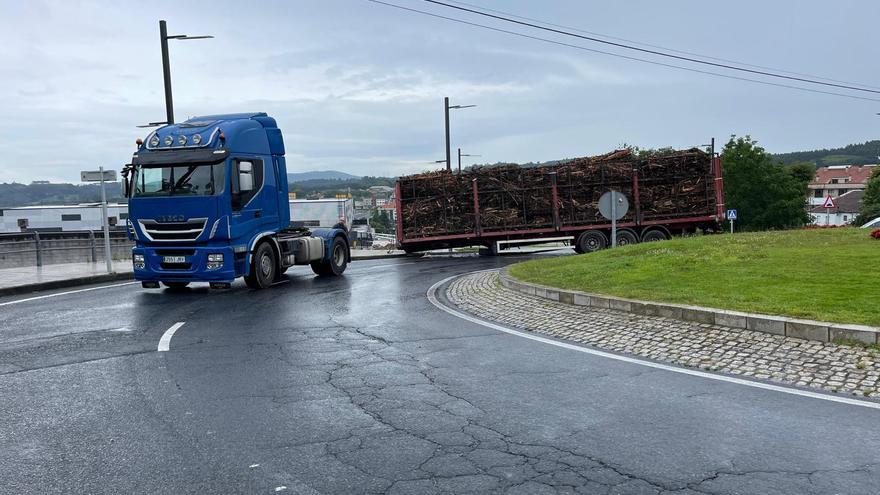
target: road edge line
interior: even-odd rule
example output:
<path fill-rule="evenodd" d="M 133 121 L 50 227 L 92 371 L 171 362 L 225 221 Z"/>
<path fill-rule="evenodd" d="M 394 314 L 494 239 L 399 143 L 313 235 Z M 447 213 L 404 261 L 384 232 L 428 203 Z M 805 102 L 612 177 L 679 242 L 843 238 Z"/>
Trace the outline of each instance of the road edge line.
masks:
<path fill-rule="evenodd" d="M 490 269 L 471 272 L 451 276 L 439 281 L 431 286 L 426 293 L 429 302 L 439 309 L 453 316 L 508 334 L 592 355 L 667 371 L 766 390 L 778 392 L 810 398 L 880 410 L 880 403 L 861 400 L 853 398 L 836 396 L 769 383 L 747 380 L 740 378 L 670 365 L 634 357 L 621 355 L 547 338 L 528 332 L 514 329 L 495 323 L 483 320 L 449 307 L 439 301 L 436 296 L 437 289 L 443 285 L 457 278 L 478 273 L 498 270 Z"/>
<path fill-rule="evenodd" d="M 0 297 L 13 296 L 51 290 L 60 289 L 78 286 L 85 285 L 123 280 L 133 280 L 133 272 L 113 272 L 115 273 L 93 275 L 26 284 L 24 285 L 0 288 Z"/>
<path fill-rule="evenodd" d="M 4 302 L 0 302 L 0 307 L 21 303 L 44 299 L 54 297 L 65 295 L 85 292 L 103 289 L 119 287 L 136 284 L 138 282 L 125 282 L 122 283 L 85 288 L 36 296 Z"/>

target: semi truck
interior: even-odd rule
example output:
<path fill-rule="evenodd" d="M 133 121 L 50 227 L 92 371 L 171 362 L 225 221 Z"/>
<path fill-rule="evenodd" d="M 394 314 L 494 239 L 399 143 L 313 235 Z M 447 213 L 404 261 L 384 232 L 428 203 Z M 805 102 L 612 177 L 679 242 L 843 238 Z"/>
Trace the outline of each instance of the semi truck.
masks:
<path fill-rule="evenodd" d="M 124 190 L 129 200 L 128 232 L 135 243 L 132 253 L 134 277 L 146 288 L 158 288 L 160 283 L 172 289 L 181 289 L 193 282 L 209 282 L 211 288 L 228 288 L 236 278 L 243 277 L 248 287 L 256 289 L 269 287 L 292 265 L 308 265 L 319 276 L 341 276 L 350 260 L 349 233 L 344 223 L 320 229 L 291 226 L 284 141 L 275 119 L 264 113 L 241 113 L 196 117 L 178 124 L 165 125 L 152 132 L 143 140 L 137 139 L 137 150 L 123 170 Z"/>
<path fill-rule="evenodd" d="M 722 170 L 720 158 L 713 152 L 692 149 L 637 156 L 627 150 L 619 150 L 602 156 L 581 158 L 546 166 L 526 167 L 511 165 L 477 167 L 457 174 L 450 171 L 440 171 L 400 177 L 396 185 L 397 237 L 399 247 L 407 252 L 476 245 L 486 247 L 492 255 L 505 246 L 553 241 L 568 241 L 578 253 L 594 252 L 610 245 L 612 222 L 600 214 L 599 201 L 603 194 L 613 190 L 626 197 L 629 209 L 617 223 L 617 245 L 668 239 L 673 235 L 697 231 L 718 232 L 724 215 Z"/>

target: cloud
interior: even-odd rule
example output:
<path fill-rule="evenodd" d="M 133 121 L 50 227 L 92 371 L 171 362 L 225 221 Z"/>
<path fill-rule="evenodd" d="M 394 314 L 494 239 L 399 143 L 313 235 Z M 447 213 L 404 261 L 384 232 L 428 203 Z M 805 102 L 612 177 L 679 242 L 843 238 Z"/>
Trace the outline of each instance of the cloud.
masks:
<path fill-rule="evenodd" d="M 645 146 L 688 145 L 716 136 L 750 133 L 772 150 L 806 149 L 871 139 L 878 123 L 864 103 L 805 94 L 685 73 L 513 37 L 393 10 L 358 0 L 235 2 L 228 0 L 197 2 L 96 0 L 92 2 L 5 2 L 0 20 L 0 181 L 44 179 L 76 180 L 79 170 L 100 165 L 119 167 L 129 159 L 135 138 L 146 133 L 135 125 L 164 119 L 164 104 L 156 16 L 167 15 L 171 33 L 214 34 L 213 40 L 172 42 L 170 56 L 177 120 L 201 114 L 264 110 L 277 118 L 284 131 L 293 170 L 334 169 L 357 174 L 397 174 L 427 169 L 444 154 L 442 98 L 449 95 L 454 103 L 479 105 L 452 114 L 452 145 L 483 156 L 484 161 L 525 161 L 604 152 L 625 141 Z M 853 61 L 872 59 L 871 45 L 851 42 L 872 37 L 879 6 L 842 2 L 831 17 L 821 1 L 802 2 L 797 22 L 808 32 L 848 32 L 847 37 L 805 36 L 787 31 L 773 20 L 789 16 L 788 7 L 751 3 L 735 11 L 687 0 L 670 16 L 670 7 L 646 1 L 634 6 L 582 2 L 504 3 L 501 8 L 613 34 L 726 56 L 741 55 L 757 63 L 786 65 L 845 78 L 873 80 L 880 69 Z M 765 15 L 754 19 L 748 6 L 760 6 Z"/>

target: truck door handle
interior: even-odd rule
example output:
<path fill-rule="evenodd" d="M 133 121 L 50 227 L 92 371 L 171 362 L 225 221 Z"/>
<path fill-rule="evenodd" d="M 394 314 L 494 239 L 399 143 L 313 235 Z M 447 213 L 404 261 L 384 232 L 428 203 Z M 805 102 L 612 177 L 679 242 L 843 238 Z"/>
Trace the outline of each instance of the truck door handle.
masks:
<path fill-rule="evenodd" d="M 254 213 L 254 217 L 256 218 L 260 218 L 262 215 L 262 210 L 255 210 Z"/>

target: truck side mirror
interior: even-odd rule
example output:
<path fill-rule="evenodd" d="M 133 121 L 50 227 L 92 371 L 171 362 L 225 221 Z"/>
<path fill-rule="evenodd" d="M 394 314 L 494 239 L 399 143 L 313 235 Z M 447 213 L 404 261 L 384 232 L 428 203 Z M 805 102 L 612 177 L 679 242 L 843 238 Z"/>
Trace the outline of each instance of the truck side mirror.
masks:
<path fill-rule="evenodd" d="M 122 173 L 122 187 L 123 197 L 129 198 L 131 193 L 131 187 L 133 178 L 133 174 L 131 173 L 132 167 L 130 164 L 123 166 Z"/>
<path fill-rule="evenodd" d="M 248 161 L 242 161 L 238 163 L 238 178 L 239 192 L 243 193 L 252 191 L 254 186 L 253 171 L 253 163 Z"/>

